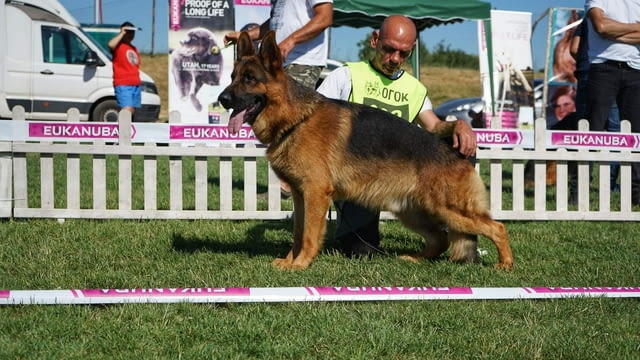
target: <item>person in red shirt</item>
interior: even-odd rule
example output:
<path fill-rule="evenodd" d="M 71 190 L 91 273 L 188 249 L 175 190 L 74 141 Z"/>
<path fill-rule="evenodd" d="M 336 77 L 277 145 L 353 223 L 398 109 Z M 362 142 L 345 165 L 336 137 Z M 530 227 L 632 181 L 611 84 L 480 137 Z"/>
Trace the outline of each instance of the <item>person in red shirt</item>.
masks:
<path fill-rule="evenodd" d="M 141 107 L 141 83 L 139 65 L 140 67 L 140 56 L 138 51 L 131 43 L 134 38 L 137 29 L 131 22 L 124 22 L 120 28 L 120 32 L 108 42 L 108 46 L 112 52 L 113 76 L 113 82 L 117 103 L 120 108 L 130 111 L 133 117 L 136 108 Z"/>

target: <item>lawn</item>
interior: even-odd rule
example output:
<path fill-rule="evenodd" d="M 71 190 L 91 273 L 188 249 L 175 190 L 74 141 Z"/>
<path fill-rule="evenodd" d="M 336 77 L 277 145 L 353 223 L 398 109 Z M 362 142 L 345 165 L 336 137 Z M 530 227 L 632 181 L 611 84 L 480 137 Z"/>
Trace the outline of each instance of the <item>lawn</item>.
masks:
<path fill-rule="evenodd" d="M 176 358 L 241 359 L 535 359 L 625 359 L 640 358 L 640 316 L 638 299 L 581 298 L 548 300 L 489 300 L 236 304 L 139 304 L 96 306 L 0 306 L 0 359 L 75 359 Z M 0 289 L 29 289 L 196 287 L 380 286 L 497 287 L 550 286 L 638 286 L 640 226 L 634 223 L 594 222 L 508 222 L 516 264 L 512 272 L 493 270 L 497 252 L 486 238 L 480 238 L 479 247 L 489 250 L 481 265 L 456 265 L 443 259 L 417 264 L 401 261 L 395 255 L 417 250 L 422 246 L 421 240 L 394 221 L 382 223 L 383 249 L 388 253 L 368 259 L 347 259 L 338 253 L 330 235 L 319 258 L 306 271 L 280 271 L 269 264 L 274 257 L 285 255 L 291 243 L 290 221 L 187 221 L 67 220 L 63 225 L 54 220 L 1 221 L 0 226 Z"/>

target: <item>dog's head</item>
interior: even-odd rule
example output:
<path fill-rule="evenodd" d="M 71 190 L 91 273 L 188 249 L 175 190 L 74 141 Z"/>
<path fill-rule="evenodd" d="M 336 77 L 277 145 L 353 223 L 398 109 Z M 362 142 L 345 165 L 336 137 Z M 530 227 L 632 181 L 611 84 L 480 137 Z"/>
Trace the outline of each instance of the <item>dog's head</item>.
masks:
<path fill-rule="evenodd" d="M 211 55 L 220 56 L 221 50 L 214 39 L 213 35 L 209 30 L 202 28 L 196 28 L 189 31 L 186 38 L 180 41 L 181 47 L 181 52 L 183 55 L 192 56 L 196 58 L 205 58 Z"/>
<path fill-rule="evenodd" d="M 259 50 L 256 54 L 253 44 L 246 32 L 241 33 L 237 45 L 237 55 L 235 65 L 231 75 L 232 81 L 219 96 L 218 100 L 227 109 L 233 109 L 228 127 L 231 133 L 237 133 L 244 122 L 253 125 L 258 116 L 268 104 L 268 87 L 280 82 L 285 78 L 282 66 L 282 57 L 275 39 L 275 32 L 271 31 L 264 36 Z"/>

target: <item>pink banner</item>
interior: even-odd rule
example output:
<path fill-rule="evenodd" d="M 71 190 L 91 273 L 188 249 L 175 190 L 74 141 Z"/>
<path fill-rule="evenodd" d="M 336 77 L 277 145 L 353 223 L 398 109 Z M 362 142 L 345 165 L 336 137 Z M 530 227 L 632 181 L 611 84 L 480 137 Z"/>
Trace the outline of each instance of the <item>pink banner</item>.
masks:
<path fill-rule="evenodd" d="M 243 5 L 262 6 L 270 6 L 271 4 L 271 0 L 235 0 L 235 4 L 238 5 Z"/>
<path fill-rule="evenodd" d="M 535 287 L 513 288 L 460 288 L 438 287 L 386 287 L 367 286 L 363 287 L 301 287 L 279 288 L 158 288 L 51 290 L 0 290 L 0 305 L 55 304 L 104 304 L 127 303 L 166 303 L 187 302 L 208 303 L 247 302 L 330 301 L 451 300 L 524 299 L 552 299 L 578 297 L 582 298 L 593 297 L 640 297 L 640 287 Z"/>
<path fill-rule="evenodd" d="M 321 295 L 343 295 L 347 296 L 360 295 L 403 295 L 426 294 L 437 294 L 441 295 L 446 294 L 455 295 L 468 294 L 472 294 L 472 288 L 459 288 L 437 287 L 316 287 L 315 290 Z"/>
<path fill-rule="evenodd" d="M 134 289 L 91 289 L 79 290 L 84 297 L 172 297 L 176 296 L 185 297 L 212 296 L 247 296 L 251 293 L 249 288 L 150 288 L 148 289 L 140 288 Z"/>
<path fill-rule="evenodd" d="M 517 145 L 521 144 L 523 139 L 523 135 L 521 131 L 515 130 L 502 130 L 504 131 L 496 130 L 484 130 L 474 129 L 478 145 Z"/>
<path fill-rule="evenodd" d="M 640 136 L 638 135 L 630 134 L 590 132 L 562 131 L 554 131 L 551 135 L 551 144 L 555 146 L 563 146 L 596 148 L 621 148 L 636 149 L 640 148 Z"/>
<path fill-rule="evenodd" d="M 75 123 L 53 122 L 28 122 L 28 133 L 30 137 L 65 139 L 118 139 L 119 135 L 118 123 Z M 132 124 L 132 138 L 134 138 L 136 130 Z"/>
<path fill-rule="evenodd" d="M 213 141 L 235 141 L 254 142 L 258 141 L 255 136 L 250 126 L 244 126 L 235 134 L 231 134 L 228 129 L 227 125 L 171 125 L 169 131 L 170 140 L 191 140 L 195 141 L 200 140 Z"/>
<path fill-rule="evenodd" d="M 178 30 L 182 28 L 181 21 L 181 5 L 184 4 L 184 0 L 170 0 L 170 5 L 169 12 L 170 10 L 169 21 L 170 21 L 169 28 L 172 30 Z"/>
<path fill-rule="evenodd" d="M 636 287 L 543 287 L 539 288 L 524 288 L 527 292 L 548 294 L 553 293 L 567 294 L 568 293 L 572 294 L 585 293 L 602 293 L 600 292 L 609 293 L 637 293 L 640 289 L 640 288 Z"/>

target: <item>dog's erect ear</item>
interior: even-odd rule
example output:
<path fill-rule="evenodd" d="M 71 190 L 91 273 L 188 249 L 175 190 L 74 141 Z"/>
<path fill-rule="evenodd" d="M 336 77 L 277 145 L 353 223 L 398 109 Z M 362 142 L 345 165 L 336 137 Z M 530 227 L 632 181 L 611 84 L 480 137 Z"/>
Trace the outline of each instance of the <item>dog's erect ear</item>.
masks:
<path fill-rule="evenodd" d="M 282 67 L 282 59 L 281 55 L 280 50 L 276 42 L 275 32 L 271 30 L 263 37 L 260 48 L 259 55 L 262 61 L 263 65 L 269 72 L 274 73 L 278 69 Z"/>
<path fill-rule="evenodd" d="M 247 32 L 242 32 L 238 38 L 237 49 L 237 60 L 244 56 L 251 56 L 255 55 L 255 51 L 253 43 L 250 38 Z"/>

